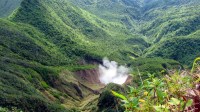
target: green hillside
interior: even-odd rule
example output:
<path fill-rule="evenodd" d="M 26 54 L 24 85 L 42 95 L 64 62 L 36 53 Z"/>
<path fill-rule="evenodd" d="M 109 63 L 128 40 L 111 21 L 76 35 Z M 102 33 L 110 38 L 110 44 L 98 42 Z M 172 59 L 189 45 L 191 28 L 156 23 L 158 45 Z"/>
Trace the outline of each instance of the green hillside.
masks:
<path fill-rule="evenodd" d="M 142 28 L 141 33 L 142 33 L 147 36 L 148 36 L 149 39 L 155 42 L 159 42 L 163 37 L 168 38 L 172 38 L 177 36 L 181 36 L 188 35 L 194 32 L 199 29 L 199 9 L 199 5 L 192 5 L 186 6 L 182 5 L 184 6 L 172 7 L 171 7 L 164 9 L 159 8 L 157 9 L 148 11 L 144 16 L 145 22 Z"/>
<path fill-rule="evenodd" d="M 93 89 L 101 88 L 96 86 L 89 88 L 92 82 L 87 82 L 76 75 L 75 72 L 83 70 L 90 72 L 89 70 L 98 67 L 96 66 L 85 63 L 81 65 L 78 64 L 85 61 L 89 63 L 98 62 L 105 56 L 111 57 L 112 59 L 119 60 L 119 62 L 123 63 L 130 58 L 129 56 L 137 57 L 139 54 L 141 49 L 148 47 L 148 43 L 144 39 L 140 38 L 136 35 L 131 34 L 122 24 L 114 22 L 109 22 L 98 17 L 82 9 L 73 6 L 65 1 L 52 0 L 51 2 L 42 0 L 23 0 L 20 7 L 7 19 L 0 19 L 0 47 L 1 67 L 0 71 L 1 83 L 0 89 L 1 89 L 0 97 L 1 101 L 0 105 L 9 109 L 14 108 L 25 111 L 67 111 L 77 106 L 76 110 L 84 108 L 79 103 L 86 97 L 91 94 L 95 95 Z M 133 42 L 130 40 L 137 40 L 137 42 Z M 129 44 L 128 47 L 124 45 Z"/>
<path fill-rule="evenodd" d="M 111 94 L 110 88 L 116 88 L 124 91 L 127 87 L 111 84 L 106 87 L 99 82 L 98 65 L 102 63 L 102 59 L 106 57 L 131 68 L 131 72 L 134 79 L 130 78 L 130 84 L 139 84 L 140 77 L 144 79 L 151 73 L 160 78 L 169 73 L 169 69 L 175 70 L 186 66 L 190 67 L 193 60 L 200 55 L 200 4 L 199 0 L 21 0 L 1 0 L 0 3 L 0 93 L 0 110 L 5 111 L 12 110 L 29 112 L 77 112 L 81 111 L 85 112 L 106 111 L 112 110 L 118 107 L 123 110 L 115 98 Z M 106 107 L 103 103 L 109 101 Z M 138 70 L 142 76 L 138 77 Z M 107 99 L 111 96 L 111 100 Z"/>
<path fill-rule="evenodd" d="M 146 55 L 148 56 L 146 57 L 152 57 L 159 56 L 161 57 L 173 59 L 185 64 L 190 65 L 192 64 L 192 61 L 190 61 L 195 59 L 195 58 L 200 56 L 200 46 L 199 42 L 200 42 L 199 34 L 200 36 L 199 31 L 195 33 L 185 37 L 179 37 L 171 39 L 166 40 L 158 43 L 151 47 L 148 51 Z"/>
<path fill-rule="evenodd" d="M 172 39 L 178 37 L 180 41 L 184 41 L 182 37 L 186 38 L 187 36 L 191 41 L 193 38 L 192 34 L 198 35 L 197 31 L 199 30 L 199 15 L 200 13 L 199 8 L 200 2 L 197 0 L 143 0 L 145 1 L 139 0 L 120 0 L 116 1 L 108 0 L 103 1 L 89 0 L 84 0 L 82 1 L 78 0 L 74 0 L 70 2 L 76 5 L 76 6 L 81 7 L 90 12 L 100 17 L 109 21 L 114 21 L 118 23 L 122 23 L 134 34 L 139 34 L 138 36 L 146 39 L 149 43 L 156 44 L 152 46 L 145 51 L 143 56 L 153 57 L 157 56 L 161 57 L 174 59 L 179 61 L 183 63 L 183 64 L 187 64 L 193 60 L 194 58 L 198 56 L 198 49 L 199 51 L 198 45 L 194 44 L 191 46 L 196 50 L 189 50 L 183 48 L 186 53 L 180 54 L 181 58 L 177 58 L 169 54 L 175 54 L 176 57 L 176 50 L 173 51 L 168 49 L 163 46 L 159 46 L 160 44 L 169 43 L 164 40 Z M 176 49 L 178 48 L 177 46 L 183 46 L 178 44 L 179 45 L 175 46 L 170 46 L 171 48 Z M 158 52 L 158 47 L 162 53 L 152 53 L 154 52 Z M 191 43 L 186 43 L 187 45 L 191 45 Z M 187 62 L 186 59 L 190 59 Z M 142 34 L 144 36 L 139 36 Z M 129 23 L 133 23 L 132 25 Z M 181 49 L 179 52 L 183 50 Z M 130 39 L 133 40 L 135 39 Z"/>
<path fill-rule="evenodd" d="M 69 1 L 77 6 L 78 6 L 98 16 L 99 17 L 104 19 L 108 21 L 112 21 L 116 22 L 121 23 L 126 26 L 126 28 L 130 29 L 132 31 L 138 30 L 137 27 L 137 21 L 140 17 L 141 13 L 140 14 L 141 2 L 138 0 L 69 0 Z"/>
<path fill-rule="evenodd" d="M 65 98 L 65 102 L 69 101 L 74 100 L 74 103 L 84 96 L 81 95 L 86 95 L 91 92 L 91 91 L 83 87 L 81 87 L 84 92 L 80 94 L 74 87 L 75 86 L 79 87 L 78 81 L 74 79 L 75 80 L 67 80 L 68 78 L 72 79 L 75 77 L 74 74 L 68 71 L 66 66 L 61 68 L 57 65 L 69 64 L 68 58 L 53 44 L 49 42 L 44 38 L 44 34 L 41 33 L 36 29 L 29 25 L 24 24 L 20 23 L 13 23 L 9 21 L 5 20 L 0 20 L 1 27 L 0 28 L 1 34 L 0 39 L 1 37 L 0 46 L 1 50 L 0 55 L 0 69 L 1 67 L 0 74 L 0 91 L 1 89 L 0 96 L 1 101 L 0 105 L 10 108 L 12 107 L 16 107 L 25 111 L 59 111 L 64 112 L 65 108 L 61 106 L 61 98 Z M 79 68 L 84 68 L 84 66 L 75 69 L 79 71 Z M 90 69 L 91 67 L 89 66 L 84 69 Z M 46 65 L 52 65 L 55 67 L 48 66 Z M 73 95 L 77 93 L 77 95 Z M 69 74 L 66 76 L 64 75 Z"/>
<path fill-rule="evenodd" d="M 54 1 L 50 2 L 46 1 L 31 1 L 37 5 L 33 6 L 31 2 L 23 1 L 21 5 L 22 6 L 14 16 L 12 20 L 16 22 L 21 22 L 29 24 L 35 27 L 47 36 L 47 39 L 51 42 L 55 44 L 63 50 L 63 52 L 71 58 L 69 59 L 76 59 L 80 57 L 85 59 L 88 58 L 95 58 L 94 55 L 98 60 L 98 57 L 108 56 L 113 53 L 115 53 L 120 50 L 122 50 L 128 53 L 131 52 L 138 54 L 138 50 L 135 51 L 131 50 L 135 48 L 144 49 L 149 46 L 144 39 L 142 40 L 135 35 L 133 35 L 122 26 L 121 24 L 112 22 L 108 22 L 97 17 L 81 9 L 71 6 L 68 2 L 62 1 Z M 128 46 L 124 46 L 129 39 L 135 39 L 139 41 L 144 41 L 141 43 L 136 43 L 132 45 Z M 121 58 L 120 56 L 115 58 Z M 101 54 L 98 53 L 101 52 Z"/>
<path fill-rule="evenodd" d="M 195 1 L 189 1 L 193 3 L 189 4 L 177 5 L 171 7 L 163 8 L 157 8 L 153 10 L 146 12 L 143 18 L 144 18 L 144 24 L 143 24 L 140 32 L 147 36 L 150 42 L 155 43 L 146 51 L 146 55 L 145 56 L 149 57 L 153 57 L 157 56 L 167 58 L 174 59 L 184 64 L 191 64 L 192 60 L 199 56 L 199 43 L 198 45 L 199 37 L 199 33 L 198 33 L 200 28 L 199 21 L 200 23 L 199 13 L 200 15 L 199 6 L 199 2 Z M 195 2 L 197 4 L 192 4 Z"/>

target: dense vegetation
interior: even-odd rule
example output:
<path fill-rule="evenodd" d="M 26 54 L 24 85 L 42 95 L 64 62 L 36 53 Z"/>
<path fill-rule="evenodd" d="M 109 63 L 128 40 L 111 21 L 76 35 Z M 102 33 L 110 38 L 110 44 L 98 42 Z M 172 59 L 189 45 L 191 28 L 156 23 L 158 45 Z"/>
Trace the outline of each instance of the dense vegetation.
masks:
<path fill-rule="evenodd" d="M 172 69 L 181 70 L 186 66 L 191 67 L 191 63 L 196 57 L 200 55 L 200 19 L 199 0 L 0 0 L 0 17 L 4 17 L 0 21 L 0 111 L 7 111 L 11 110 L 20 111 L 73 111 L 114 111 L 117 109 L 121 111 L 125 110 L 111 93 L 111 89 L 121 93 L 122 92 L 126 93 L 126 87 L 111 84 L 104 88 L 99 82 L 90 81 L 86 78 L 94 78 L 97 73 L 98 65 L 105 56 L 122 64 L 127 64 L 131 69 L 133 79 L 131 83 L 138 86 L 137 89 L 131 88 L 131 92 L 137 90 L 140 95 L 135 98 L 126 98 L 126 105 L 132 105 L 129 100 L 133 100 L 135 107 L 131 110 L 145 111 L 138 107 L 140 103 L 144 106 L 148 104 L 145 109 L 163 109 L 158 105 L 155 102 L 165 105 L 169 100 L 164 101 L 163 98 L 156 98 L 150 102 L 145 102 L 139 103 L 139 98 L 144 98 L 150 100 L 153 93 L 164 95 L 165 98 L 172 93 L 164 93 L 162 89 L 170 89 L 161 85 L 155 88 L 159 92 L 153 92 L 151 87 L 144 87 L 151 83 L 155 86 L 154 82 L 169 84 L 173 84 L 175 80 L 169 80 L 173 82 L 166 83 L 167 78 L 162 76 L 166 74 L 170 74 Z M 183 77 L 182 81 L 189 84 L 183 87 L 191 87 L 191 81 L 193 77 L 189 77 L 186 81 Z M 174 94 L 175 101 L 182 103 L 182 99 L 177 98 L 177 94 Z M 179 77 L 178 73 L 170 77 L 175 79 Z M 144 85 L 140 86 L 138 81 L 142 79 Z M 148 73 L 154 74 L 155 78 L 149 77 Z M 147 92 L 150 94 L 141 96 L 142 92 Z"/>
<path fill-rule="evenodd" d="M 147 78 L 143 80 L 139 83 L 137 87 L 135 87 L 129 86 L 129 92 L 127 95 L 123 95 L 113 91 L 112 92 L 113 95 L 121 99 L 123 103 L 122 103 L 125 108 L 126 108 L 126 112 L 132 111 L 137 112 L 149 112 L 153 111 L 162 112 L 173 112 L 192 111 L 197 112 L 200 110 L 199 99 L 200 98 L 199 93 L 199 79 L 200 77 L 198 76 L 199 70 L 199 66 L 198 62 L 200 61 L 200 58 L 198 58 L 194 61 L 191 73 L 186 71 L 182 71 L 176 72 L 172 74 L 167 75 L 162 78 L 158 78 L 151 74 L 149 74 L 149 78 Z"/>

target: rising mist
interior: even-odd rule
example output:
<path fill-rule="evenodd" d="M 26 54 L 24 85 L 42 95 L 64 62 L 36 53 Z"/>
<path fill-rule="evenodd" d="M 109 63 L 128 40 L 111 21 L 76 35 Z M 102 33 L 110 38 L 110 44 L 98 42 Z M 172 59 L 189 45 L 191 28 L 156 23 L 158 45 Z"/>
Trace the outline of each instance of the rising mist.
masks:
<path fill-rule="evenodd" d="M 101 83 L 107 84 L 109 83 L 113 83 L 120 84 L 120 85 L 124 83 L 127 79 L 128 78 L 129 70 L 126 66 L 118 66 L 118 63 L 114 61 L 110 61 L 106 58 L 104 58 L 103 61 L 103 65 L 99 65 L 99 71 L 100 75 L 99 80 L 100 78 Z"/>

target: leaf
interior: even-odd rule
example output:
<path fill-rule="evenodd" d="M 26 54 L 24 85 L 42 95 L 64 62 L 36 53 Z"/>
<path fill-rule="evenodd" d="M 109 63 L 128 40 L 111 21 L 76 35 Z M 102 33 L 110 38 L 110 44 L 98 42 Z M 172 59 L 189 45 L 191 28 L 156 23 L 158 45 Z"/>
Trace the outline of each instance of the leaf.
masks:
<path fill-rule="evenodd" d="M 188 107 L 192 106 L 193 100 L 191 99 L 187 101 L 186 106 L 187 107 Z"/>
<path fill-rule="evenodd" d="M 111 91 L 113 95 L 121 99 L 128 101 L 126 97 L 123 95 L 114 91 Z"/>
<path fill-rule="evenodd" d="M 144 94 L 142 95 L 147 96 L 148 94 L 148 92 L 146 91 L 142 93 Z"/>
<path fill-rule="evenodd" d="M 138 93 L 139 91 L 139 89 L 137 89 L 131 86 L 128 86 L 130 90 L 131 93 Z"/>
<path fill-rule="evenodd" d="M 159 89 L 157 89 L 156 94 L 157 92 L 157 96 L 160 102 L 164 102 L 163 101 L 167 95 L 165 95 L 167 94 L 163 92 Z"/>
<path fill-rule="evenodd" d="M 142 99 L 139 99 L 139 103 L 140 102 L 144 103 L 146 101 Z"/>
<path fill-rule="evenodd" d="M 126 100 L 121 100 L 121 102 L 125 103 L 123 104 L 128 104 L 130 102 Z"/>
<path fill-rule="evenodd" d="M 139 99 L 135 97 L 132 97 L 130 101 L 131 101 L 132 105 L 132 106 L 137 107 L 139 104 Z"/>
<path fill-rule="evenodd" d="M 162 110 L 163 109 L 159 106 L 153 106 L 156 111 L 161 112 Z"/>
<path fill-rule="evenodd" d="M 158 105 L 160 106 L 153 106 L 154 109 L 158 112 L 163 112 L 163 110 L 169 109 L 167 107 L 163 105 Z"/>
<path fill-rule="evenodd" d="M 200 62 L 200 57 L 199 57 L 194 60 L 191 72 L 192 74 L 195 70 L 196 64 L 199 60 Z"/>
<path fill-rule="evenodd" d="M 171 98 L 171 99 L 168 103 L 171 105 L 179 105 L 180 104 L 180 100 L 179 100 L 175 98 Z"/>

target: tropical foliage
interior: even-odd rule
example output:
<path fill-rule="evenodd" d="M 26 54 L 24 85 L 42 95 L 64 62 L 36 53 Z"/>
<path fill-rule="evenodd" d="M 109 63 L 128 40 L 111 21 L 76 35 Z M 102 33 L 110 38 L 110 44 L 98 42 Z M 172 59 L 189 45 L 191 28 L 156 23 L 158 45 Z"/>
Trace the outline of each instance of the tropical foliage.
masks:
<path fill-rule="evenodd" d="M 198 86 L 199 79 L 200 77 L 195 74 L 196 73 L 199 72 L 198 69 L 199 66 L 195 66 L 192 71 L 196 70 L 196 72 L 192 74 L 190 72 L 184 71 L 180 72 L 176 72 L 173 74 L 166 75 L 162 78 L 158 78 L 151 74 L 149 74 L 149 78 L 145 79 L 146 80 L 141 80 L 141 83 L 136 87 L 129 86 L 129 91 L 128 95 L 125 96 L 121 94 L 114 91 L 112 91 L 113 95 L 121 99 L 122 104 L 126 109 L 127 112 L 131 111 L 140 112 L 149 112 L 153 111 L 164 112 L 172 112 L 193 111 L 198 111 L 199 109 L 199 105 L 196 100 L 200 97 L 198 87 L 194 88 L 196 87 L 194 86 Z M 197 62 L 199 62 L 199 58 L 198 58 L 194 61 L 194 65 L 197 65 Z"/>

